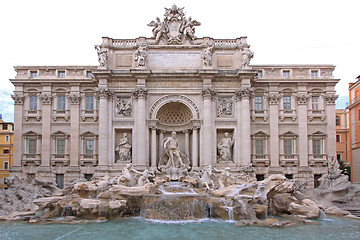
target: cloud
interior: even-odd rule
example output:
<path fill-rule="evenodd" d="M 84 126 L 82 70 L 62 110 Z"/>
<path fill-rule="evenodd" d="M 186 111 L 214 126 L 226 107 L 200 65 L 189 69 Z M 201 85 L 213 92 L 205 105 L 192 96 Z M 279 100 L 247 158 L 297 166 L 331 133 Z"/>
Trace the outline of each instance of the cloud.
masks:
<path fill-rule="evenodd" d="M 0 89 L 0 114 L 2 114 L 2 119 L 6 122 L 13 122 L 14 120 L 14 103 L 11 97 L 12 91 L 13 90 L 7 89 Z"/>

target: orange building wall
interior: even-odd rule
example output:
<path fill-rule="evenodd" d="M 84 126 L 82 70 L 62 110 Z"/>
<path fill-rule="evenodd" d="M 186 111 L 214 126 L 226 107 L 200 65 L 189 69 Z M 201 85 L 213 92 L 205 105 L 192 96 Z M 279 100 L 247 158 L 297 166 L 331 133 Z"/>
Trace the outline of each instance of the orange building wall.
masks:
<path fill-rule="evenodd" d="M 350 132 L 351 144 L 351 153 L 350 160 L 352 172 L 352 181 L 359 183 L 360 181 L 360 118 L 359 114 L 360 108 L 360 78 L 358 81 L 349 85 L 349 96 L 350 104 L 348 108 L 349 109 L 350 129 L 349 134 Z"/>

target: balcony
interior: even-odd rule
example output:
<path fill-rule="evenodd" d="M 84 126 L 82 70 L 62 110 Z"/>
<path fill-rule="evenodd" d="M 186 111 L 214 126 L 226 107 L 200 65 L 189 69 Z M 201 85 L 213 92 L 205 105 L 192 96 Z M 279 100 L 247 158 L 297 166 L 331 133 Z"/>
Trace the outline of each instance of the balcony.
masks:
<path fill-rule="evenodd" d="M 58 164 L 63 164 L 64 166 L 68 166 L 70 162 L 69 154 L 52 154 L 50 162 L 52 166 L 56 166 Z"/>
<path fill-rule="evenodd" d="M 41 110 L 25 110 L 25 116 L 24 114 L 25 120 L 25 121 L 29 121 L 30 118 L 36 118 L 37 121 L 40 121 L 41 119 Z"/>
<path fill-rule="evenodd" d="M 41 154 L 31 154 L 25 153 L 24 155 L 23 153 L 23 158 L 21 162 L 23 166 L 33 165 L 38 166 L 41 164 Z"/>
<path fill-rule="evenodd" d="M 319 166 L 319 165 L 323 166 L 327 166 L 327 154 L 309 154 L 309 166 Z"/>
<path fill-rule="evenodd" d="M 298 155 L 296 154 L 280 154 L 280 165 L 284 167 L 287 166 L 298 166 L 299 162 L 298 159 Z"/>
<path fill-rule="evenodd" d="M 81 154 L 80 159 L 80 165 L 83 166 L 88 163 L 88 164 L 92 164 L 93 166 L 97 166 L 98 162 L 98 155 L 96 154 Z"/>
<path fill-rule="evenodd" d="M 252 162 L 255 167 L 268 167 L 270 164 L 270 162 L 268 154 L 252 154 Z"/>

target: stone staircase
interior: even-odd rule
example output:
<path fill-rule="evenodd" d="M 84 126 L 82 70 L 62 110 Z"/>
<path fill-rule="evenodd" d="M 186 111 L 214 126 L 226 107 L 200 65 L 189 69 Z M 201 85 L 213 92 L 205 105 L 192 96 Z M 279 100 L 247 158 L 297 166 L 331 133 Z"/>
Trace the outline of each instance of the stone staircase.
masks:
<path fill-rule="evenodd" d="M 353 205 L 351 206 L 347 206 L 341 207 L 345 210 L 348 211 L 353 215 L 357 217 L 360 217 L 360 205 Z"/>

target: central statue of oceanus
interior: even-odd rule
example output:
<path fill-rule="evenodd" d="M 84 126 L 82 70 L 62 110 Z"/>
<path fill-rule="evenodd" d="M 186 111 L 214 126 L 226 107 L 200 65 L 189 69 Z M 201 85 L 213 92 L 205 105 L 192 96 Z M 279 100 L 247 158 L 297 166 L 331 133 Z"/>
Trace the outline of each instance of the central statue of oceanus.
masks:
<path fill-rule="evenodd" d="M 158 169 L 163 172 L 176 172 L 176 175 L 183 171 L 186 172 L 190 170 L 191 169 L 191 165 L 188 156 L 184 153 L 180 151 L 179 145 L 178 141 L 176 137 L 176 132 L 172 132 L 171 135 L 163 140 L 162 145 L 163 145 L 165 154 L 162 156 L 158 164 Z"/>

